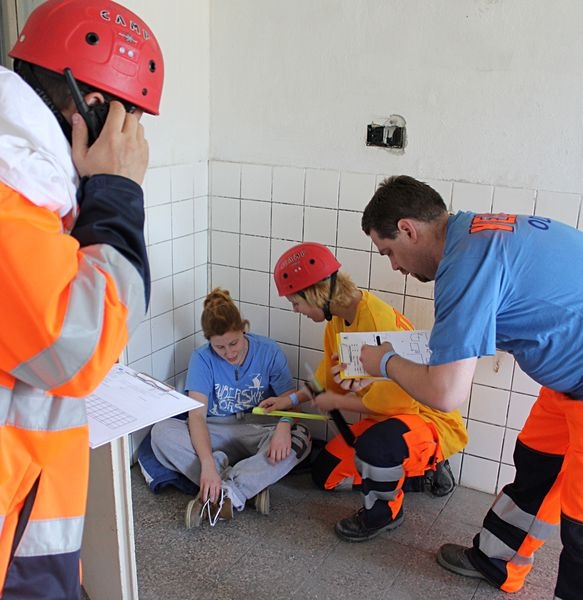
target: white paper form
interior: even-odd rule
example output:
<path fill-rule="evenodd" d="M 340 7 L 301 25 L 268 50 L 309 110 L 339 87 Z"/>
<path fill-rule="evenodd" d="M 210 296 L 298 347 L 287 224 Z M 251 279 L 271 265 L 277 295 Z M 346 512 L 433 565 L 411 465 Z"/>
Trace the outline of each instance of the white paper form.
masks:
<path fill-rule="evenodd" d="M 203 404 L 142 373 L 137 372 L 123 364 L 115 364 L 101 384 L 86 400 L 89 427 L 90 447 L 96 448 L 115 439 L 172 416 L 203 406 Z"/>
<path fill-rule="evenodd" d="M 348 379 L 367 378 L 371 377 L 364 369 L 360 361 L 360 352 L 363 344 L 374 345 L 379 345 L 385 342 L 391 342 L 396 353 L 407 359 L 420 364 L 429 364 L 430 352 L 428 345 L 430 330 L 413 330 L 408 331 L 364 332 L 343 332 L 338 334 L 338 350 L 340 361 L 348 365 L 340 374 L 342 378 Z"/>

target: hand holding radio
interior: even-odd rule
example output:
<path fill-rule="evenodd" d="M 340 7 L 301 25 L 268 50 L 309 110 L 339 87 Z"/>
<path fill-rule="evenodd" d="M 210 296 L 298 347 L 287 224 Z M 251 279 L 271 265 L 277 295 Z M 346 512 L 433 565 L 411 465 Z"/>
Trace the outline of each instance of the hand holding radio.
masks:
<path fill-rule="evenodd" d="M 73 160 L 80 176 L 89 176 L 99 174 L 110 174 L 124 176 L 141 185 L 143 181 L 147 167 L 149 154 L 148 144 L 144 135 L 144 128 L 139 122 L 140 115 L 126 112 L 124 106 L 119 102 L 114 101 L 109 104 L 109 109 L 104 126 L 94 143 L 89 147 L 89 135 L 87 123 L 79 113 L 73 115 L 72 152 Z"/>
<path fill-rule="evenodd" d="M 124 176 L 142 185 L 147 167 L 149 154 L 147 141 L 145 140 L 143 126 L 139 123 L 141 112 L 135 114 L 136 106 L 125 105 L 117 101 L 104 101 L 103 93 L 95 92 L 93 97 L 94 103 L 90 105 L 86 101 L 70 68 L 64 68 L 64 76 L 78 112 L 72 116 L 72 157 L 80 177 L 101 174 L 110 174 Z"/>

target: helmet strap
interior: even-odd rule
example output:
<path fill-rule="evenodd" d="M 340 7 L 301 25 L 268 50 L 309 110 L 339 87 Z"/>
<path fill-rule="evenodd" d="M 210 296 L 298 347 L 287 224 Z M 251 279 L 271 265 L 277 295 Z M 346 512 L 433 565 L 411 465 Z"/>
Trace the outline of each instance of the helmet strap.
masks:
<path fill-rule="evenodd" d="M 34 72 L 34 66 L 30 63 L 17 59 L 14 63 L 14 70 L 36 93 L 46 105 L 56 118 L 65 136 L 71 145 L 72 141 L 72 127 L 61 112 L 56 106 L 46 91 L 41 84 Z"/>
<path fill-rule="evenodd" d="M 336 285 L 337 271 L 330 275 L 330 286 L 329 295 L 328 299 L 322 308 L 326 321 L 331 321 L 333 316 L 330 309 L 330 303 L 332 300 L 335 290 Z"/>

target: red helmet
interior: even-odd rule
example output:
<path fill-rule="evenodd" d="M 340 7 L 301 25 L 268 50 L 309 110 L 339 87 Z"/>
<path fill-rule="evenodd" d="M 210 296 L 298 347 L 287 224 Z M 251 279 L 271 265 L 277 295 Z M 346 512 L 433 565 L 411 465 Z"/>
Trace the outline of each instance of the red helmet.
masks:
<path fill-rule="evenodd" d="M 145 23 L 136 15 L 124 7 L 110 0 L 48 0 L 39 6 L 31 13 L 16 43 L 8 55 L 15 59 L 19 59 L 61 74 L 69 66 L 75 79 L 99 90 L 113 95 L 132 104 L 148 113 L 158 114 L 164 75 L 163 57 L 155 37 Z"/>
<path fill-rule="evenodd" d="M 279 296 L 285 296 L 295 294 L 325 279 L 338 271 L 341 265 L 330 250 L 322 244 L 311 242 L 305 242 L 292 247 L 279 258 L 274 271 L 274 277 Z"/>

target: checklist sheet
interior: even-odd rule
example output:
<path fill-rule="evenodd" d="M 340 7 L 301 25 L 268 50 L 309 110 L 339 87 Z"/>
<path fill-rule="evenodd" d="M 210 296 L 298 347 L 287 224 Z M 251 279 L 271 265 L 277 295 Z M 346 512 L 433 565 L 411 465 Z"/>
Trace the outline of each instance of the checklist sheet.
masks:
<path fill-rule="evenodd" d="M 99 387 L 85 399 L 89 425 L 90 447 L 95 448 L 164 419 L 203 406 L 200 402 L 178 392 L 169 386 L 147 375 L 140 373 L 122 364 L 115 364 Z"/>
<path fill-rule="evenodd" d="M 340 361 L 348 366 L 340 374 L 343 379 L 371 378 L 371 377 L 364 369 L 360 361 L 360 354 L 363 344 L 374 345 L 379 345 L 385 342 L 391 342 L 396 353 L 407 359 L 420 364 L 429 364 L 430 351 L 428 345 L 430 330 L 413 330 L 408 331 L 364 332 L 342 332 L 337 334 L 338 344 L 338 353 Z"/>

